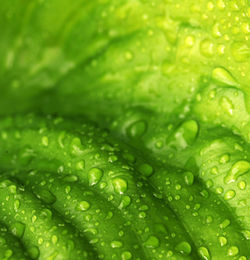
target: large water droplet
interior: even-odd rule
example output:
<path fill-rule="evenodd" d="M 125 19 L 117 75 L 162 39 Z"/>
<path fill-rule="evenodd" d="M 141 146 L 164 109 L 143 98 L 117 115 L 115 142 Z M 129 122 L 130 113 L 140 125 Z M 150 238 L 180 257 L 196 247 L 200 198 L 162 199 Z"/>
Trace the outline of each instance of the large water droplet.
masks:
<path fill-rule="evenodd" d="M 118 241 L 112 241 L 111 244 L 110 244 L 112 248 L 119 248 L 123 246 L 122 242 Z"/>
<path fill-rule="evenodd" d="M 230 72 L 226 70 L 227 69 L 220 67 L 216 67 L 218 68 L 213 69 L 212 74 L 212 78 L 220 82 L 230 86 L 238 86 L 238 84 Z"/>
<path fill-rule="evenodd" d="M 239 161 L 234 164 L 233 165 L 228 173 L 224 179 L 224 182 L 227 184 L 236 181 L 238 177 L 246 173 L 250 170 L 250 163 L 246 161 Z"/>
<path fill-rule="evenodd" d="M 186 184 L 188 185 L 192 185 L 194 181 L 194 176 L 192 172 L 188 171 L 184 173 L 184 179 Z"/>
<path fill-rule="evenodd" d="M 239 251 L 238 247 L 234 246 L 231 246 L 228 250 L 228 255 L 231 256 L 236 256 L 239 252 Z"/>
<path fill-rule="evenodd" d="M 81 211 L 85 211 L 89 209 L 90 208 L 90 204 L 86 201 L 82 201 L 78 203 L 76 207 L 77 210 Z"/>
<path fill-rule="evenodd" d="M 190 254 L 192 250 L 191 246 L 188 242 L 184 241 L 183 241 L 179 243 L 175 248 L 176 251 L 184 255 L 188 255 Z"/>
<path fill-rule="evenodd" d="M 250 57 L 250 48 L 248 44 L 247 46 L 247 42 L 236 42 L 231 45 L 231 52 L 235 61 L 239 62 L 243 62 L 247 61 Z"/>
<path fill-rule="evenodd" d="M 127 183 L 124 179 L 118 178 L 116 178 L 112 180 L 112 182 L 114 189 L 116 193 L 123 194 L 127 189 Z"/>
<path fill-rule="evenodd" d="M 143 244 L 148 248 L 157 248 L 159 245 L 159 239 L 157 237 L 153 236 L 149 236 L 149 237 L 145 243 Z"/>
<path fill-rule="evenodd" d="M 122 260 L 130 260 L 132 258 L 132 254 L 128 251 L 124 251 L 121 256 Z"/>
<path fill-rule="evenodd" d="M 37 248 L 39 247 L 33 246 L 32 246 L 27 249 L 29 256 L 33 259 L 37 259 L 39 257 L 40 253 L 39 249 Z"/>
<path fill-rule="evenodd" d="M 210 260 L 211 259 L 210 254 L 207 248 L 205 247 L 202 247 L 198 248 L 198 253 L 202 259 L 206 260 Z"/>
<path fill-rule="evenodd" d="M 10 228 L 11 232 L 16 236 L 19 238 L 23 238 L 22 237 L 24 233 L 25 229 L 26 225 L 20 222 L 16 222 L 12 224 Z"/>
<path fill-rule="evenodd" d="M 144 176 L 148 177 L 152 175 L 153 173 L 153 167 L 150 165 L 146 163 L 142 164 L 141 164 L 138 169 L 140 173 Z"/>
<path fill-rule="evenodd" d="M 220 105 L 225 112 L 229 115 L 231 115 L 229 116 L 233 115 L 234 106 L 232 102 L 229 98 L 225 97 L 222 97 L 220 100 Z"/>
<path fill-rule="evenodd" d="M 147 126 L 146 122 L 142 120 L 139 120 L 139 121 L 132 123 L 129 127 L 128 126 L 127 133 L 129 137 L 134 139 L 139 138 L 146 132 Z"/>
<path fill-rule="evenodd" d="M 103 171 L 101 169 L 97 168 L 94 168 L 90 169 L 88 173 L 89 185 L 93 186 L 94 185 L 98 183 L 101 179 L 103 175 Z"/>
<path fill-rule="evenodd" d="M 121 202 L 119 206 L 119 209 L 123 209 L 127 207 L 131 204 L 131 198 L 128 196 L 123 196 L 121 200 Z"/>
<path fill-rule="evenodd" d="M 188 120 L 190 121 L 185 121 L 177 130 L 174 135 L 174 140 L 171 140 L 169 144 L 174 146 L 177 148 L 185 149 L 188 145 L 192 145 L 196 138 L 198 134 L 198 130 L 199 128 L 198 123 L 194 120 Z"/>

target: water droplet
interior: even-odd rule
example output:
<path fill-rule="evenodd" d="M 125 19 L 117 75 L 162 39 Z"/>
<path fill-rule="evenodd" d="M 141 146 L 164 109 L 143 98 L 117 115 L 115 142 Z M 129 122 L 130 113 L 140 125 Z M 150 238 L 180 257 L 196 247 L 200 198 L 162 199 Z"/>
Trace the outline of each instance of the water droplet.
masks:
<path fill-rule="evenodd" d="M 58 237 L 56 235 L 52 235 L 52 236 L 51 240 L 53 244 L 56 244 L 58 240 Z"/>
<path fill-rule="evenodd" d="M 184 255 L 188 255 L 190 254 L 192 250 L 191 246 L 188 242 L 184 241 L 183 241 L 179 243 L 175 248 L 176 251 Z"/>
<path fill-rule="evenodd" d="M 112 180 L 112 182 L 114 189 L 116 193 L 123 194 L 127 189 L 127 183 L 124 179 L 118 178 L 116 178 Z"/>
<path fill-rule="evenodd" d="M 133 58 L 133 54 L 129 51 L 128 50 L 125 54 L 125 56 L 126 60 L 131 61 Z"/>
<path fill-rule="evenodd" d="M 5 258 L 3 259 L 8 259 L 13 255 L 13 251 L 10 249 L 8 249 L 6 250 L 4 256 L 5 254 Z"/>
<path fill-rule="evenodd" d="M 225 164 L 225 163 L 229 162 L 230 158 L 228 154 L 225 154 L 221 156 L 219 161 L 221 164 Z"/>
<path fill-rule="evenodd" d="M 15 200 L 14 203 L 14 210 L 17 211 L 18 211 L 18 210 L 20 206 L 20 201 L 19 200 Z"/>
<path fill-rule="evenodd" d="M 90 208 L 90 204 L 86 201 L 82 201 L 78 203 L 76 207 L 77 210 L 81 211 L 85 211 L 89 209 Z"/>
<path fill-rule="evenodd" d="M 228 255 L 231 256 L 236 256 L 239 252 L 239 251 L 238 247 L 234 246 L 231 246 L 228 250 Z"/>
<path fill-rule="evenodd" d="M 128 251 L 124 251 L 121 256 L 122 260 L 128 260 L 132 258 L 132 254 Z"/>
<path fill-rule="evenodd" d="M 159 239 L 157 237 L 153 236 L 149 236 L 149 237 L 145 243 L 144 242 L 145 247 L 150 248 L 157 248 L 159 245 Z"/>
<path fill-rule="evenodd" d="M 219 225 L 221 229 L 223 229 L 229 226 L 231 222 L 230 221 L 229 219 L 226 219 Z"/>
<path fill-rule="evenodd" d="M 9 189 L 10 193 L 15 194 L 16 194 L 17 187 L 15 186 L 17 185 L 11 185 L 7 188 Z"/>
<path fill-rule="evenodd" d="M 213 69 L 212 73 L 212 77 L 213 79 L 230 86 L 238 86 L 238 84 L 230 72 L 225 69 L 221 67 L 216 67 L 218 68 Z"/>
<path fill-rule="evenodd" d="M 76 137 L 71 141 L 71 153 L 74 155 L 81 155 L 83 152 L 82 148 L 82 144 L 80 138 Z"/>
<path fill-rule="evenodd" d="M 212 167 L 211 171 L 212 172 L 210 173 L 215 175 L 219 173 L 217 172 L 219 172 L 217 167 Z"/>
<path fill-rule="evenodd" d="M 250 240 L 250 231 L 249 230 L 245 230 L 243 231 L 242 232 L 242 233 L 247 240 Z"/>
<path fill-rule="evenodd" d="M 121 202 L 119 206 L 119 209 L 123 209 L 127 207 L 131 204 L 131 198 L 128 196 L 123 196 L 121 200 Z"/>
<path fill-rule="evenodd" d="M 230 190 L 226 192 L 224 196 L 225 201 L 226 200 L 229 200 L 234 198 L 236 194 L 234 190 Z"/>
<path fill-rule="evenodd" d="M 43 136 L 42 139 L 42 145 L 46 147 L 48 146 L 49 142 L 49 141 L 47 136 Z"/>
<path fill-rule="evenodd" d="M 212 57 L 214 53 L 214 45 L 210 40 L 206 39 L 202 41 L 201 40 L 200 47 L 200 51 L 203 56 L 208 57 Z"/>
<path fill-rule="evenodd" d="M 211 216 L 207 216 L 206 219 L 206 223 L 209 224 L 213 222 L 213 217 Z"/>
<path fill-rule="evenodd" d="M 112 248 L 121 248 L 123 246 L 122 242 L 118 241 L 112 241 L 110 245 L 111 245 Z"/>
<path fill-rule="evenodd" d="M 37 197 L 43 201 L 48 204 L 52 204 L 56 201 L 56 197 L 48 190 L 44 189 L 37 189 L 34 191 Z"/>
<path fill-rule="evenodd" d="M 35 246 L 32 246 L 27 249 L 29 256 L 33 259 L 37 259 L 39 257 L 40 253 L 39 249 Z"/>
<path fill-rule="evenodd" d="M 212 29 L 212 35 L 216 38 L 218 38 L 222 36 L 222 34 L 219 27 L 221 25 L 219 23 L 215 23 Z"/>
<path fill-rule="evenodd" d="M 205 247 L 199 247 L 198 249 L 198 253 L 202 259 L 206 260 L 210 260 L 211 259 L 210 254 L 207 248 Z"/>
<path fill-rule="evenodd" d="M 76 167 L 77 170 L 83 170 L 85 166 L 85 161 L 82 160 L 82 161 L 77 162 Z"/>
<path fill-rule="evenodd" d="M 250 57 L 250 48 L 247 44 L 246 42 L 236 42 L 231 45 L 231 52 L 235 61 L 240 62 L 246 62 Z"/>
<path fill-rule="evenodd" d="M 195 43 L 195 39 L 194 36 L 190 35 L 192 36 L 187 36 L 185 39 L 185 44 L 189 47 L 193 47 L 194 43 Z"/>
<path fill-rule="evenodd" d="M 97 184 L 101 179 L 103 175 L 103 171 L 101 169 L 97 168 L 93 168 L 91 169 L 90 169 L 88 173 L 89 185 L 92 186 Z"/>
<path fill-rule="evenodd" d="M 194 181 L 194 177 L 193 173 L 188 171 L 189 172 L 185 172 L 184 175 L 184 179 L 186 184 L 188 185 L 192 185 Z"/>
<path fill-rule="evenodd" d="M 240 181 L 237 185 L 239 189 L 244 190 L 246 187 L 246 182 L 244 181 Z"/>
<path fill-rule="evenodd" d="M 199 130 L 198 123 L 194 120 L 188 120 L 190 121 L 185 121 L 177 130 L 174 135 L 174 140 L 171 140 L 169 144 L 169 145 L 173 145 L 177 147 L 178 148 L 185 149 L 188 145 L 192 145 L 196 138 L 198 134 L 198 128 Z"/>
<path fill-rule="evenodd" d="M 22 238 L 25 230 L 25 226 L 26 228 L 25 224 L 24 224 L 20 222 L 16 222 L 12 224 L 10 228 L 11 231 L 13 235 L 17 236 L 18 238 Z"/>
<path fill-rule="evenodd" d="M 239 161 L 234 164 L 233 165 L 228 173 L 224 179 L 224 182 L 227 184 L 236 181 L 238 177 L 246 173 L 250 170 L 250 163 L 246 161 Z"/>
<path fill-rule="evenodd" d="M 141 174 L 147 177 L 151 176 L 153 173 L 153 167 L 150 165 L 146 163 L 142 164 L 141 164 L 138 169 Z"/>
<path fill-rule="evenodd" d="M 66 182 L 73 183 L 73 182 L 77 182 L 78 181 L 78 177 L 75 175 L 73 175 L 69 174 L 71 175 L 67 175 L 62 179 Z"/>
<path fill-rule="evenodd" d="M 220 100 L 220 105 L 227 114 L 231 116 L 232 114 L 233 116 L 234 105 L 233 105 L 231 100 L 230 99 L 226 97 L 222 97 Z"/>
<path fill-rule="evenodd" d="M 146 132 L 147 126 L 146 122 L 142 120 L 135 122 L 130 125 L 127 130 L 127 133 L 129 137 L 134 139 L 139 138 Z"/>
<path fill-rule="evenodd" d="M 226 245 L 227 243 L 227 238 L 225 237 L 219 237 L 219 242 L 221 246 L 222 247 Z"/>

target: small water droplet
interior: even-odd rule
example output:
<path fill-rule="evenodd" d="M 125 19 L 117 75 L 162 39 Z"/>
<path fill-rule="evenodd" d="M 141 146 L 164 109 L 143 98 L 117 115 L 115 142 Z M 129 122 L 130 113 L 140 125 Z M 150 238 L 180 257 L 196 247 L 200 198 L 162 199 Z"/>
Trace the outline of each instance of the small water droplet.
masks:
<path fill-rule="evenodd" d="M 208 57 L 212 57 L 214 54 L 214 45 L 210 40 L 206 39 L 202 41 L 201 40 L 200 47 L 200 51 L 203 56 Z"/>
<path fill-rule="evenodd" d="M 250 230 L 246 230 L 242 231 L 242 233 L 247 240 L 250 240 Z"/>
<path fill-rule="evenodd" d="M 62 179 L 66 182 L 73 183 L 73 182 L 77 182 L 78 181 L 78 177 L 75 175 L 73 175 L 69 174 L 71 175 L 67 175 Z"/>
<path fill-rule="evenodd" d="M 212 77 L 213 79 L 230 86 L 238 86 L 238 84 L 234 78 L 231 73 L 224 68 L 220 67 L 216 67 L 218 68 L 213 69 L 212 73 Z"/>

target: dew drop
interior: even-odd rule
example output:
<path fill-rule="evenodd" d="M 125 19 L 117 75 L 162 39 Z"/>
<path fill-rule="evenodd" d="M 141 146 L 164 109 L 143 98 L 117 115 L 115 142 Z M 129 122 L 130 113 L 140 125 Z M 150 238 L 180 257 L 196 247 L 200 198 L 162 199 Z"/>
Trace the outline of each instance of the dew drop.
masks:
<path fill-rule="evenodd" d="M 85 211 L 89 209 L 90 208 L 90 204 L 86 201 L 82 201 L 78 203 L 76 207 L 77 210 L 81 211 Z"/>
<path fill-rule="evenodd" d="M 210 254 L 207 248 L 205 247 L 199 247 L 198 249 L 198 253 L 202 259 L 206 260 L 210 260 L 211 259 Z"/>
<path fill-rule="evenodd" d="M 191 185 L 193 184 L 194 180 L 194 176 L 192 172 L 188 171 L 189 172 L 185 172 L 184 175 L 184 179 L 186 184 L 190 186 Z"/>
<path fill-rule="evenodd" d="M 191 246 L 188 242 L 184 241 L 180 242 L 180 243 L 176 245 L 175 250 L 180 253 L 184 255 L 188 255 L 190 254 L 192 250 Z"/>
<path fill-rule="evenodd" d="M 234 246 L 231 246 L 228 250 L 228 255 L 231 256 L 236 256 L 239 252 L 239 251 L 238 247 Z"/>
<path fill-rule="evenodd" d="M 111 245 L 112 248 L 121 248 L 123 246 L 122 242 L 118 241 L 112 241 L 110 245 Z"/>
<path fill-rule="evenodd" d="M 121 200 L 121 202 L 119 206 L 119 209 L 123 209 L 127 207 L 131 204 L 131 198 L 128 196 L 123 196 Z"/>
<path fill-rule="evenodd" d="M 146 163 L 142 164 L 141 164 L 138 169 L 140 173 L 144 176 L 148 177 L 152 175 L 153 173 L 153 167 L 150 165 Z"/>
<path fill-rule="evenodd" d="M 27 249 L 29 256 L 33 259 L 37 259 L 39 257 L 40 253 L 39 249 L 35 246 L 32 246 Z"/>
<path fill-rule="evenodd" d="M 225 201 L 226 200 L 229 200 L 234 198 L 236 194 L 234 190 L 230 190 L 226 192 L 224 196 Z"/>
<path fill-rule="evenodd" d="M 116 178 L 112 180 L 112 182 L 115 192 L 119 194 L 123 194 L 126 190 L 127 192 L 127 183 L 124 179 L 118 178 Z"/>
<path fill-rule="evenodd" d="M 153 236 L 149 236 L 149 237 L 144 244 L 146 246 L 144 247 L 151 248 L 157 248 L 159 245 L 159 239 L 157 237 Z"/>
<path fill-rule="evenodd" d="M 124 251 L 121 255 L 121 259 L 124 260 L 130 260 L 132 258 L 132 254 L 128 251 Z"/>
<path fill-rule="evenodd" d="M 97 168 L 93 168 L 91 169 L 90 169 L 88 173 L 89 185 L 92 186 L 97 184 L 101 179 L 103 175 L 103 171 L 101 169 Z"/>
<path fill-rule="evenodd" d="M 227 243 L 227 241 L 226 237 L 221 236 L 220 238 L 219 236 L 219 242 L 221 246 L 222 247 L 226 245 Z"/>
<path fill-rule="evenodd" d="M 212 78 L 220 82 L 230 86 L 238 86 L 238 84 L 233 77 L 231 73 L 224 68 L 222 67 L 218 67 L 214 69 L 213 68 L 212 74 Z"/>
<path fill-rule="evenodd" d="M 141 120 L 140 120 L 138 121 L 137 121 L 133 123 L 128 127 L 127 132 L 127 133 L 129 137 L 134 139 L 142 137 L 144 133 L 145 133 L 147 129 L 147 125 L 145 121 Z"/>
<path fill-rule="evenodd" d="M 234 164 L 233 165 L 228 173 L 224 179 L 224 182 L 227 184 L 236 181 L 238 177 L 246 173 L 250 170 L 250 163 L 246 161 L 239 161 Z"/>
<path fill-rule="evenodd" d="M 222 97 L 220 100 L 220 105 L 225 112 L 229 115 L 231 115 L 229 116 L 233 115 L 234 106 L 229 98 L 225 97 Z"/>
<path fill-rule="evenodd" d="M 17 236 L 18 238 L 22 238 L 25 230 L 25 226 L 26 228 L 25 224 L 24 224 L 20 222 L 16 222 L 12 224 L 10 228 L 11 231 L 13 235 Z"/>

